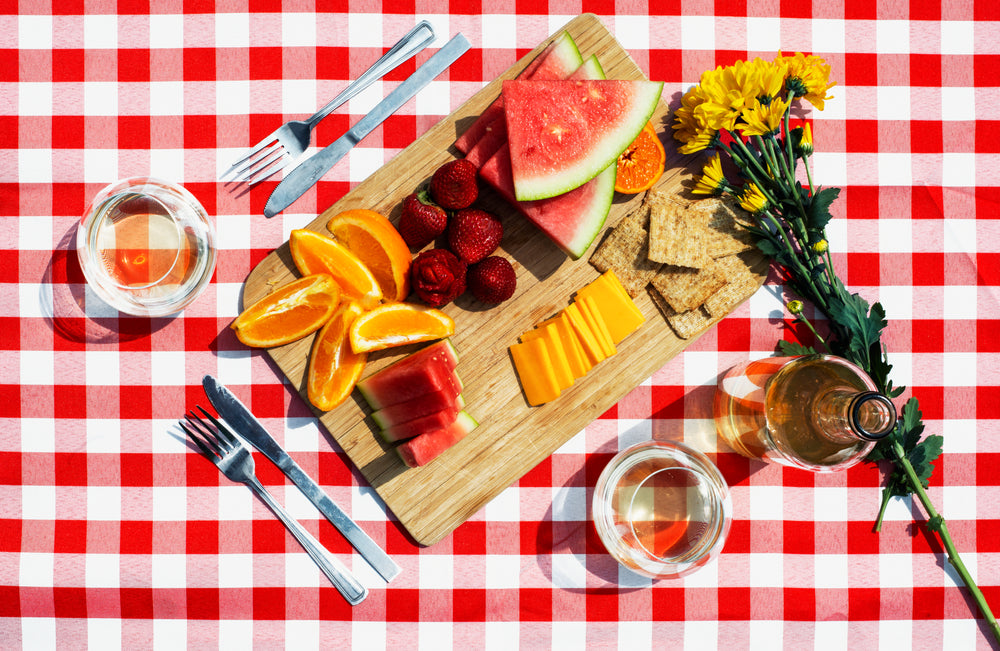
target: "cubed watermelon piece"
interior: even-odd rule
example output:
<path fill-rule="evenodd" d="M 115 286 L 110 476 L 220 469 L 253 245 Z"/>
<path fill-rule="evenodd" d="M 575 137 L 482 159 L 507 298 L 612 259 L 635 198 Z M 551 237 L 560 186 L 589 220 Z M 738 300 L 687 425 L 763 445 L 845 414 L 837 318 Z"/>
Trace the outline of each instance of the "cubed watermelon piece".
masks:
<path fill-rule="evenodd" d="M 360 381 L 357 385 L 360 392 L 373 410 L 379 410 L 391 405 L 410 400 L 434 391 L 446 390 L 458 380 L 453 374 L 458 362 L 457 352 L 449 339 L 442 339 L 404 358 Z"/>
<path fill-rule="evenodd" d="M 555 39 L 518 75 L 518 79 L 563 79 L 581 64 L 582 58 L 578 48 L 568 32 L 563 32 Z M 505 119 L 502 95 L 485 109 L 479 117 L 455 142 L 456 148 L 463 153 L 468 153 L 480 138 L 485 134 L 490 123 L 497 118 Z"/>
<path fill-rule="evenodd" d="M 392 421 L 384 419 L 376 419 L 376 423 L 380 429 L 380 433 L 385 440 L 390 443 L 407 439 L 429 431 L 443 427 L 451 423 L 465 406 L 464 398 L 460 395 L 452 399 L 451 403 L 439 410 L 423 414 L 414 418 L 397 421 Z"/>
<path fill-rule="evenodd" d="M 404 442 L 396 448 L 399 455 L 407 466 L 413 468 L 425 465 L 462 439 L 479 425 L 466 411 L 461 411 L 452 423 L 443 428 L 421 434 Z"/>

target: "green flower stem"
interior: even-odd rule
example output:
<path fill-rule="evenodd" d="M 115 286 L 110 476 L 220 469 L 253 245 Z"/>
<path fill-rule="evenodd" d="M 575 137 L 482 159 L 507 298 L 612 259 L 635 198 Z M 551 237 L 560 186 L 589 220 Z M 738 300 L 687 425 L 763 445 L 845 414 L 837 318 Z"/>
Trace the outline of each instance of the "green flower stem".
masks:
<path fill-rule="evenodd" d="M 916 494 L 929 517 L 928 524 L 929 528 L 936 531 L 947 553 L 949 561 L 955 569 L 972 595 L 976 603 L 987 622 L 996 641 L 1000 644 L 1000 626 L 991 611 L 984 596 L 965 566 L 951 537 L 944 519 L 936 510 L 906 455 L 902 445 L 897 441 L 893 441 L 891 448 L 895 457 L 894 462 L 903 469 L 909 481 L 912 492 Z M 880 516 L 878 525 L 882 524 Z"/>

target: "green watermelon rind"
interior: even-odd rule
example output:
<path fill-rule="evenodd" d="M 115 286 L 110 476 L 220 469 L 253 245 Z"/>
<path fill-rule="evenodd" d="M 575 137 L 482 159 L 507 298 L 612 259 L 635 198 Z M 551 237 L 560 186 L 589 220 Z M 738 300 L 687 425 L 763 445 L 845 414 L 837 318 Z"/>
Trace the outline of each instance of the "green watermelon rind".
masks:
<path fill-rule="evenodd" d="M 610 165 L 593 179 L 597 185 L 592 202 L 591 213 L 584 218 L 580 219 L 580 224 L 591 227 L 579 229 L 574 238 L 564 244 L 564 250 L 575 260 L 580 258 L 585 253 L 604 227 L 614 197 L 617 172 L 617 165 Z"/>
<path fill-rule="evenodd" d="M 529 177 L 516 174 L 517 165 L 512 146 L 512 164 L 515 168 L 515 196 L 520 201 L 544 199 L 563 194 L 584 184 L 599 174 L 616 161 L 618 157 L 636 138 L 655 111 L 662 92 L 662 82 L 643 82 L 633 96 L 631 112 L 621 119 L 613 137 L 605 137 L 591 149 L 578 163 L 561 171 Z M 531 83 L 531 82 L 504 82 L 506 83 Z M 510 124 L 508 114 L 508 132 Z M 511 106 L 508 100 L 505 105 Z"/>

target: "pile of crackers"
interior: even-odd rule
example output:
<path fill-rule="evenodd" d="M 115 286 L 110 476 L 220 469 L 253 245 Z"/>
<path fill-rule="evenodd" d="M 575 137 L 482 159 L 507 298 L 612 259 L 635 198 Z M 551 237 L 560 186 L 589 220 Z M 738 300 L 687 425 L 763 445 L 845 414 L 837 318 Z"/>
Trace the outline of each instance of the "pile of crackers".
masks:
<path fill-rule="evenodd" d="M 741 226 L 749 223 L 750 217 L 732 197 L 715 197 L 693 201 L 654 188 L 649 190 L 638 208 L 621 219 L 590 258 L 591 264 L 602 272 L 612 269 L 633 299 L 648 286 L 650 296 L 678 336 L 686 340 L 702 331 L 716 319 L 726 315 L 756 290 L 760 283 L 745 254 L 755 248 L 754 236 Z"/>

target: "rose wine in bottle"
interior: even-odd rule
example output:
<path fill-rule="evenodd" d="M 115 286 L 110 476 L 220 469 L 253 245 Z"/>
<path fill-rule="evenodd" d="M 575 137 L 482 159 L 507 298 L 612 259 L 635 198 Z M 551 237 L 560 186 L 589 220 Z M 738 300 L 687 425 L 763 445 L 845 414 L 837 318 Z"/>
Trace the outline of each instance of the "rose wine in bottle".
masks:
<path fill-rule="evenodd" d="M 797 357 L 774 357 L 741 364 L 727 371 L 720 380 L 715 398 L 714 413 L 718 434 L 729 446 L 744 456 L 820 472 L 843 470 L 863 460 L 878 440 L 890 433 L 896 424 L 896 411 L 892 402 L 877 390 L 873 381 L 858 367 L 845 359 L 828 355 L 809 355 Z"/>

